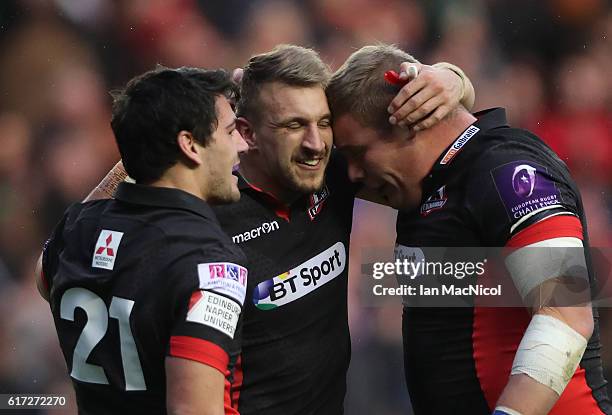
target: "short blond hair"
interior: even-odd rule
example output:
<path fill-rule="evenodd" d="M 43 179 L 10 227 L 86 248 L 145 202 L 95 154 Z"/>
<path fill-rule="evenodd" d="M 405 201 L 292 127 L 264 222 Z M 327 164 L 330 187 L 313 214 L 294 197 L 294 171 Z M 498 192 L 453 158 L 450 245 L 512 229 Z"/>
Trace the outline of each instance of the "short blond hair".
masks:
<path fill-rule="evenodd" d="M 293 86 L 307 87 L 312 86 L 319 86 L 325 90 L 331 75 L 330 67 L 324 63 L 317 52 L 311 49 L 295 45 L 283 44 L 276 46 L 272 51 L 253 56 L 245 66 L 240 89 L 240 99 L 237 106 L 237 114 L 255 120 L 259 114 L 259 93 L 262 86 L 272 82 L 280 82 Z"/>
<path fill-rule="evenodd" d="M 418 62 L 414 57 L 393 45 L 383 44 L 364 46 L 352 54 L 332 76 L 326 90 L 329 106 L 332 114 L 336 119 L 345 114 L 350 114 L 363 126 L 382 131 L 389 131 L 393 126 L 388 122 L 389 114 L 386 109 L 401 87 L 389 84 L 384 78 L 384 73 L 389 70 L 399 71 L 400 63 L 405 62 Z"/>

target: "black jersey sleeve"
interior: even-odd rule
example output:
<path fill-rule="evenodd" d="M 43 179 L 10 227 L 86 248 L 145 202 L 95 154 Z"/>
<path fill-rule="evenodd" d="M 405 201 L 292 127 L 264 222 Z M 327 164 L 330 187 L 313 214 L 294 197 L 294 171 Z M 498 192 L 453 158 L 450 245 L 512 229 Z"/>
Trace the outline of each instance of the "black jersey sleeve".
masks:
<path fill-rule="evenodd" d="M 59 257 L 65 246 L 64 233 L 67 224 L 71 221 L 81 208 L 81 204 L 77 203 L 72 205 L 66 209 L 62 218 L 56 225 L 53 230 L 50 237 L 44 243 L 42 254 L 42 277 L 49 290 L 52 285 L 53 276 L 56 274 L 59 262 Z"/>
<path fill-rule="evenodd" d="M 492 142 L 467 172 L 466 182 L 467 188 L 465 205 L 483 240 L 487 246 L 505 246 L 509 240 L 549 218 L 558 217 L 555 223 L 556 233 L 547 226 L 545 230 L 538 226 L 539 236 L 532 235 L 527 241 L 543 240 L 561 236 L 578 236 L 582 239 L 581 219 L 583 215 L 579 193 L 564 163 L 542 142 L 538 138 L 523 130 L 508 129 L 509 136 L 491 137 Z"/>
<path fill-rule="evenodd" d="M 247 272 L 244 259 L 238 249 L 230 243 L 214 242 L 196 246 L 186 255 L 182 255 L 169 270 L 171 280 L 175 281 L 170 286 L 170 297 L 172 313 L 171 334 L 168 352 L 170 356 L 179 357 L 201 362 L 217 369 L 225 374 L 231 365 L 232 357 L 237 355 L 240 349 L 241 316 L 246 292 Z"/>

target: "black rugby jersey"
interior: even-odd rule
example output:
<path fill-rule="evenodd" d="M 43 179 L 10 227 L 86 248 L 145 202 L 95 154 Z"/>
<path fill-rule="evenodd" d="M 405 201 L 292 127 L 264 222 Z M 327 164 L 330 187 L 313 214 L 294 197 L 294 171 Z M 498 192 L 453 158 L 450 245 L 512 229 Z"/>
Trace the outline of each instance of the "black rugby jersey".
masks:
<path fill-rule="evenodd" d="M 521 247 L 562 237 L 578 238 L 588 247 L 586 221 L 579 192 L 564 163 L 538 138 L 529 132 L 508 127 L 503 109 L 493 109 L 474 114 L 479 118 L 441 154 L 423 185 L 423 204 L 413 212 L 400 212 L 397 221 L 397 251 L 407 253 L 414 247 Z M 415 414 L 449 413 L 460 414 L 490 414 L 507 382 L 515 353 L 531 318 L 525 308 L 494 308 L 490 307 L 436 308 L 404 307 L 403 329 L 406 379 Z M 594 309 L 595 329 L 579 367 L 550 414 L 557 415 L 612 414 L 602 370 L 597 313 Z M 585 249 L 587 263 L 590 267 L 589 252 Z M 591 284 L 595 281 L 589 268 Z"/>
<path fill-rule="evenodd" d="M 76 393 L 80 414 L 166 414 L 165 376 L 165 356 L 173 356 L 198 361 L 220 370 L 226 376 L 228 388 L 233 380 L 232 368 L 239 353 L 241 311 L 246 289 L 246 258 L 221 229 L 211 208 L 201 199 L 180 190 L 121 183 L 113 199 L 94 201 L 71 206 L 45 246 L 43 254 L 43 276 L 50 289 L 50 304 L 60 343 Z M 231 406 L 231 390 L 226 389 L 226 414 L 238 413 Z"/>
<path fill-rule="evenodd" d="M 348 257 L 353 205 L 356 187 L 348 180 L 345 163 L 333 152 L 325 176 L 325 185 L 319 192 L 301 197 L 288 207 L 264 191 L 253 187 L 240 178 L 241 200 L 236 204 L 214 207 L 223 228 L 244 251 L 249 261 L 249 279 L 244 318 L 242 351 L 240 362 L 242 379 L 238 379 L 238 409 L 242 415 L 335 415 L 343 413 L 343 404 L 346 388 L 346 377 L 350 356 L 350 342 L 347 311 L 347 291 Z"/>

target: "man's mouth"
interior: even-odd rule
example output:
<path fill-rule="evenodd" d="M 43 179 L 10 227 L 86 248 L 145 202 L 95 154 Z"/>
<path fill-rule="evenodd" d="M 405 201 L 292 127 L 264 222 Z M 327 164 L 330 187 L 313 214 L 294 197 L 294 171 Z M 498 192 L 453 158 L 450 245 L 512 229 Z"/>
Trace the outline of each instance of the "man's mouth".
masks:
<path fill-rule="evenodd" d="M 298 155 L 299 156 L 294 157 L 294 161 L 302 168 L 310 170 L 316 170 L 320 168 L 324 163 L 328 154 L 326 151 L 322 153 L 314 154 L 303 153 Z"/>
<path fill-rule="evenodd" d="M 311 159 L 304 159 L 296 160 L 297 163 L 308 167 L 316 167 L 320 164 L 323 159 L 324 158 L 313 158 Z"/>

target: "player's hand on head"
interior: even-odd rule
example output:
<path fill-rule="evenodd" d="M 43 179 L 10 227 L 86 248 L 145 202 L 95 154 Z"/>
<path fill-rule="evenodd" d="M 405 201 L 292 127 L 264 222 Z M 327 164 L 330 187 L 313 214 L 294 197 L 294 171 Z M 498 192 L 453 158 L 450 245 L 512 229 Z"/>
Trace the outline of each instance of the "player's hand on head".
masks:
<path fill-rule="evenodd" d="M 454 108 L 459 104 L 463 94 L 463 84 L 461 79 L 450 70 L 417 63 L 403 62 L 400 67 L 400 79 L 409 80 L 398 93 L 389 106 L 390 122 L 402 127 L 410 126 L 417 131 L 431 127 L 441 120 Z"/>
<path fill-rule="evenodd" d="M 423 69 L 423 64 L 416 62 L 415 63 L 409 62 L 402 62 L 400 66 L 399 78 L 404 81 L 408 82 L 414 80 Z"/>

